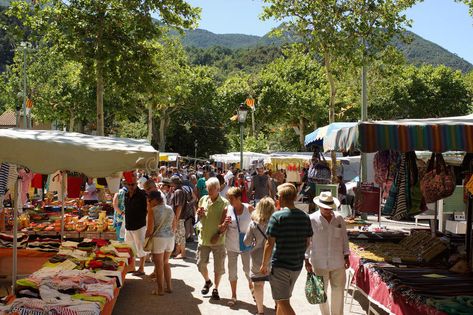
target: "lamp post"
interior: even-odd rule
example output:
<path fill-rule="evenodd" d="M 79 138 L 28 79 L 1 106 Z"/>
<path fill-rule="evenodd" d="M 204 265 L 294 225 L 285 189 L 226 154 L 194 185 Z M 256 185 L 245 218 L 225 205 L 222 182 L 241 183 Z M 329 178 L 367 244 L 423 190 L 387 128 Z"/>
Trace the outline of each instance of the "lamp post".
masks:
<path fill-rule="evenodd" d="M 244 123 L 246 122 L 248 111 L 246 108 L 245 104 L 240 104 L 238 111 L 238 121 L 240 125 L 240 169 L 243 170 L 243 139 L 244 127 Z"/>

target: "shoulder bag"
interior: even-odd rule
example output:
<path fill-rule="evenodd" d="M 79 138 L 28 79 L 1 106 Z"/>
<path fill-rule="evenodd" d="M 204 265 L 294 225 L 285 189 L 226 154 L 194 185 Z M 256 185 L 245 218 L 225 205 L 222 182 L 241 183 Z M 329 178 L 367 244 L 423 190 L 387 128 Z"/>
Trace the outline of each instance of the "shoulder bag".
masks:
<path fill-rule="evenodd" d="M 245 234 L 246 234 L 245 232 L 241 232 L 239 222 L 238 216 L 236 213 L 234 208 L 233 207 L 233 211 L 236 219 L 238 232 L 239 232 L 239 247 L 241 252 L 246 252 L 252 249 L 254 247 L 252 246 L 246 246 L 244 242 Z"/>

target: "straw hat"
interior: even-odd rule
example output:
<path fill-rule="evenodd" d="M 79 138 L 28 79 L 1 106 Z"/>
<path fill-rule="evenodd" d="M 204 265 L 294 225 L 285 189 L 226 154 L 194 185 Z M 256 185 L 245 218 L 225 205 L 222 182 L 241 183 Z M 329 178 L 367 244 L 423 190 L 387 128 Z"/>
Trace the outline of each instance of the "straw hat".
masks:
<path fill-rule="evenodd" d="M 336 209 L 340 206 L 340 202 L 337 198 L 333 197 L 331 192 L 327 191 L 323 191 L 325 192 L 321 192 L 319 196 L 314 198 L 314 202 L 318 207 L 326 209 Z"/>

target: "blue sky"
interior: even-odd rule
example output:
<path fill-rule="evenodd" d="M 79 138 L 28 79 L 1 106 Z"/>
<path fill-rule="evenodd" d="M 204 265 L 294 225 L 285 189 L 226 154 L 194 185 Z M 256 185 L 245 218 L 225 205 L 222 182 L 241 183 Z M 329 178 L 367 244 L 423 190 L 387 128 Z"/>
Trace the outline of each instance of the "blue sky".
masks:
<path fill-rule="evenodd" d="M 473 64 L 473 18 L 468 13 L 467 5 L 456 3 L 452 0 L 424 0 L 424 2 L 416 5 L 407 12 L 408 17 L 413 20 L 412 31 L 426 39 L 436 43 L 465 59 Z M 262 21 L 258 18 L 262 11 L 263 1 L 259 0 L 187 0 L 191 4 L 202 8 L 202 17 L 199 27 L 219 34 L 234 33 L 257 35 L 264 35 L 278 24 L 273 21 Z"/>

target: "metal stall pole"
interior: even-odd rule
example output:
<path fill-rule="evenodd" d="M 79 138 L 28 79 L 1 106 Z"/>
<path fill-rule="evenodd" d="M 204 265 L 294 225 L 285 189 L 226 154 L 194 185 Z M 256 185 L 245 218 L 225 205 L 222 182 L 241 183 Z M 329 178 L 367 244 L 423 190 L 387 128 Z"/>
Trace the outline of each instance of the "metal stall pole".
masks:
<path fill-rule="evenodd" d="M 472 235 L 472 231 L 473 209 L 473 195 L 470 193 L 468 193 L 466 220 L 467 222 L 465 237 L 466 245 L 467 260 L 468 260 L 470 266 L 472 266 L 473 264 L 472 249 L 472 243 L 471 239 Z"/>
<path fill-rule="evenodd" d="M 64 217 L 65 213 L 64 208 L 64 204 L 65 186 L 65 174 L 66 172 L 61 171 L 60 174 L 61 174 L 60 179 L 61 177 L 61 243 L 64 239 Z"/>
<path fill-rule="evenodd" d="M 17 272 L 17 265 L 18 261 L 17 256 L 17 248 L 18 244 L 17 240 L 18 234 L 17 232 L 18 228 L 18 214 L 22 205 L 21 192 L 21 182 L 18 176 L 14 191 L 15 197 L 13 211 L 14 214 L 13 219 L 13 257 L 12 280 L 12 293 L 14 294 L 16 288 Z"/>

